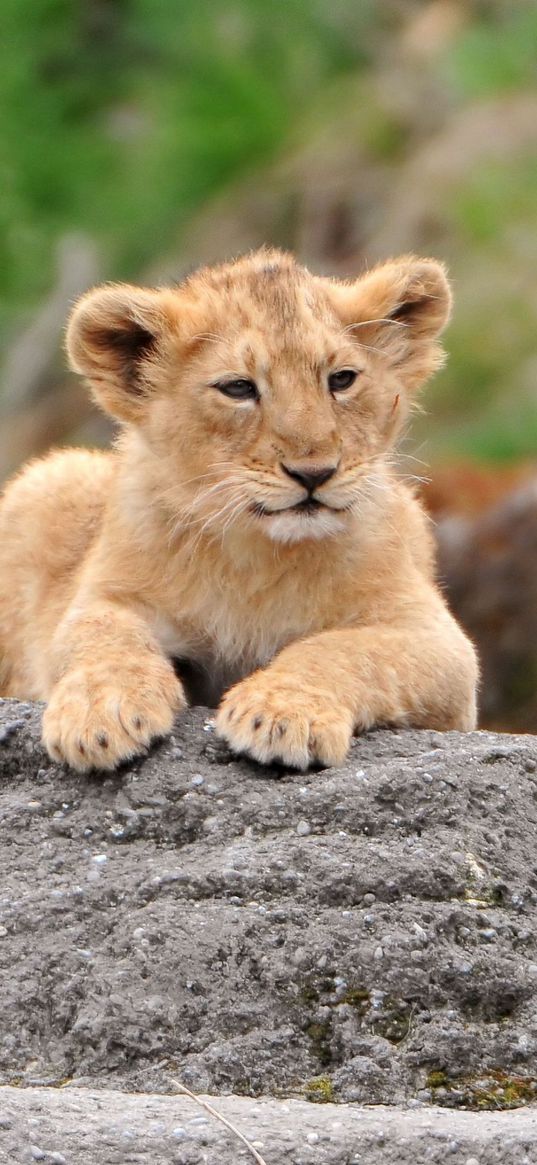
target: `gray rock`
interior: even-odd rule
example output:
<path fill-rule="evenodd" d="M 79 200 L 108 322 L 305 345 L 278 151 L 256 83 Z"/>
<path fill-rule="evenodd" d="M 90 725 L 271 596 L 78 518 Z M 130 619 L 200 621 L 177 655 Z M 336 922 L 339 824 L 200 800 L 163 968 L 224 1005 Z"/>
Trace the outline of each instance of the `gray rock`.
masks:
<path fill-rule="evenodd" d="M 365 1108 L 354 1105 L 312 1105 L 296 1099 L 278 1100 L 225 1096 L 205 1098 L 252 1143 L 267 1165 L 423 1165 L 507 1165 L 533 1165 L 537 1159 L 537 1122 L 534 1112 L 527 1110 L 505 1113 L 450 1112 L 436 1108 Z M 0 1105 L 9 1111 L 12 1122 L 10 1130 L 0 1127 L 0 1161 L 15 1165 L 27 1165 L 30 1158 L 30 1132 L 45 1147 L 58 1145 L 61 1130 L 61 1150 L 44 1152 L 45 1165 L 62 1160 L 71 1165 L 124 1165 L 128 1162 L 147 1165 L 249 1165 L 255 1159 L 241 1141 L 211 1116 L 199 1122 L 195 1104 L 184 1096 L 130 1095 L 113 1090 L 71 1087 L 61 1089 L 20 1089 L 0 1087 Z"/>
<path fill-rule="evenodd" d="M 298 774 L 234 758 L 214 737 L 207 711 L 195 708 L 178 719 L 172 738 L 117 774 L 80 776 L 50 762 L 39 745 L 39 707 L 0 700 L 0 909 L 2 977 L 0 1020 L 0 1082 L 28 1087 L 71 1081 L 86 1088 L 152 1093 L 171 1090 L 170 1074 L 195 1091 L 394 1105 L 420 1101 L 407 1118 L 417 1121 L 433 1101 L 454 1107 L 472 1104 L 474 1081 L 490 1073 L 481 1090 L 495 1090 L 498 1104 L 531 1100 L 537 1050 L 537 884 L 535 872 L 537 738 L 485 734 L 379 731 L 356 740 L 342 768 Z M 47 1146 L 37 1128 L 28 1143 L 76 1161 L 62 1135 Z M 296 1162 L 348 1160 L 325 1156 L 305 1136 Z M 183 1098 L 174 1103 L 171 1129 L 191 1131 Z M 449 1138 L 461 1145 L 448 1159 L 465 1161 L 473 1152 L 456 1130 Z M 179 1161 L 181 1138 L 176 1135 L 169 1160 Z"/>

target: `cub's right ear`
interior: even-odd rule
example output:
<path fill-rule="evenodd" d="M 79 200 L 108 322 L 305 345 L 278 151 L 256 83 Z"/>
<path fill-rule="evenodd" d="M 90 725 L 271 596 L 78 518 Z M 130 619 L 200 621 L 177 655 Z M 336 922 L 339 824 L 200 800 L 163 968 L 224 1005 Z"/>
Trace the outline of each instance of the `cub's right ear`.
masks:
<path fill-rule="evenodd" d="M 151 373 L 162 336 L 171 326 L 170 292 L 148 290 L 124 284 L 108 284 L 86 293 L 75 305 L 67 327 L 66 344 L 71 369 L 87 377 L 97 401 L 106 411 L 123 420 L 136 422 L 143 416 L 147 400 L 152 391 Z"/>

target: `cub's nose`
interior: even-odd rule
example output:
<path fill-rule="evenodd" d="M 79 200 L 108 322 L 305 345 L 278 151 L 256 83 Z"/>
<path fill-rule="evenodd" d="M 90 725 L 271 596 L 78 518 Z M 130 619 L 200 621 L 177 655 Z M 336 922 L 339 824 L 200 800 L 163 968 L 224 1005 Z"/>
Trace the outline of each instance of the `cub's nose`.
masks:
<path fill-rule="evenodd" d="M 332 477 L 335 473 L 337 469 L 337 465 L 326 466 L 317 468 L 301 467 L 294 467 L 281 463 L 281 467 L 287 475 L 304 487 L 311 493 Z"/>

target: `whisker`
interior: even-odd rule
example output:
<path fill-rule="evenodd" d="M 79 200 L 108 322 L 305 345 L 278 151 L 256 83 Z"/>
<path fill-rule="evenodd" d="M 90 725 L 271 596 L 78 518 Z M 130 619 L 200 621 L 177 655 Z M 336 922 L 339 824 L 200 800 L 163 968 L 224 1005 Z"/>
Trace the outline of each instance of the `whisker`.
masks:
<path fill-rule="evenodd" d="M 358 328 L 376 324 L 388 324 L 400 327 L 408 328 L 409 324 L 399 320 L 393 319 L 389 317 L 379 317 L 379 318 L 356 322 L 346 326 L 343 330 L 344 335 Z"/>
<path fill-rule="evenodd" d="M 179 481 L 178 486 L 185 486 L 215 475 L 219 468 L 233 467 L 234 463 L 230 461 L 213 462 L 211 465 L 207 467 L 207 472 L 196 476 L 192 478 Z M 161 492 L 161 497 L 165 497 L 171 494 L 175 494 L 177 489 L 177 484 Z"/>

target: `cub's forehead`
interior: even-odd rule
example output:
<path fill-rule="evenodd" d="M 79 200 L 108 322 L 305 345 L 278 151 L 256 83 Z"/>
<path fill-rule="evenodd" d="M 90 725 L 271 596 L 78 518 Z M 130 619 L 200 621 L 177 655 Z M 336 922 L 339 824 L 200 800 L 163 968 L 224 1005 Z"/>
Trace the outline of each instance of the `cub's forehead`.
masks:
<path fill-rule="evenodd" d="M 219 268 L 208 268 L 192 278 L 190 288 L 201 311 L 198 334 L 208 336 L 202 357 L 216 367 L 221 364 L 230 369 L 245 369 L 252 377 L 279 367 L 311 370 L 327 363 L 345 339 L 341 322 L 336 316 L 325 292 L 307 270 L 285 255 L 270 256 L 257 254 Z"/>
<path fill-rule="evenodd" d="M 337 328 L 338 322 L 326 295 L 307 270 L 285 255 L 273 256 L 257 254 L 232 264 L 206 269 L 193 277 L 189 286 L 201 306 L 205 305 L 207 312 L 217 317 L 219 323 L 234 328 L 254 328 L 281 338 L 297 331 L 304 332 L 321 324 L 329 328 Z"/>

